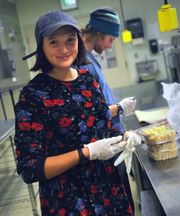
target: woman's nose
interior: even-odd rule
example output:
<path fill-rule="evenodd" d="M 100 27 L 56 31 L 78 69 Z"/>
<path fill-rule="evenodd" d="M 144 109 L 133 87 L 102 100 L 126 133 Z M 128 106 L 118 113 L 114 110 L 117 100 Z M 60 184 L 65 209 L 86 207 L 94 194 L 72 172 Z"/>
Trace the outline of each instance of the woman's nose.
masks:
<path fill-rule="evenodd" d="M 64 45 L 66 44 L 59 44 L 58 47 L 58 51 L 63 52 L 67 52 L 68 51 L 67 46 Z"/>

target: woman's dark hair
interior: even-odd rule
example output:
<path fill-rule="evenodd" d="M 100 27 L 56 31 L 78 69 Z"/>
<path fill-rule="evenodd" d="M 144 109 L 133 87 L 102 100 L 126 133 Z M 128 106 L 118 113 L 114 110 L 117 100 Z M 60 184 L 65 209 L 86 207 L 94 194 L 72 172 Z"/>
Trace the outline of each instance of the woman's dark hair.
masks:
<path fill-rule="evenodd" d="M 51 70 L 52 70 L 53 66 L 48 60 L 45 55 L 42 48 L 43 44 L 43 38 L 42 38 L 39 46 L 37 50 L 36 61 L 34 65 L 30 70 L 31 71 L 35 71 L 42 70 L 42 72 L 46 73 Z M 80 35 L 78 34 L 77 33 L 78 39 L 78 54 L 74 62 L 73 61 L 73 66 L 75 66 L 79 67 L 81 65 L 85 65 L 90 63 L 87 58 L 86 56 L 86 52 L 84 44 Z"/>
<path fill-rule="evenodd" d="M 77 66 L 89 64 L 90 63 L 87 58 L 87 55 L 85 47 L 82 39 L 80 35 L 78 33 L 78 53 L 77 57 L 74 62 L 73 65 Z"/>

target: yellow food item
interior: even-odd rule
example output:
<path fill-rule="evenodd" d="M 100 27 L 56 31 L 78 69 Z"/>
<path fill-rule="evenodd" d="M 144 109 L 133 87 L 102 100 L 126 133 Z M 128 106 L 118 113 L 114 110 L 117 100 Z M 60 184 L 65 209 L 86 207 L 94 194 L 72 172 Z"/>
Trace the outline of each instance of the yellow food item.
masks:
<path fill-rule="evenodd" d="M 156 161 L 166 160 L 169 159 L 177 157 L 177 148 L 170 151 L 168 151 L 156 152 L 157 153 L 150 151 L 148 151 L 148 153 L 149 157 Z"/>
<path fill-rule="evenodd" d="M 175 139 L 175 134 L 176 136 L 175 130 L 174 130 L 171 128 L 165 125 L 162 125 L 158 126 L 153 126 L 155 127 L 148 128 L 144 130 L 143 131 L 144 134 L 147 139 L 147 142 L 149 142 L 153 144 L 166 142 L 171 141 Z"/>
<path fill-rule="evenodd" d="M 166 152 L 166 153 L 171 151 L 175 151 L 177 148 L 176 142 L 174 141 L 170 142 L 164 143 L 158 145 L 156 144 L 148 144 L 148 149 L 151 153 L 155 153 L 156 154 Z"/>
<path fill-rule="evenodd" d="M 148 156 L 156 161 L 164 160 L 177 157 L 177 147 L 175 139 L 176 133 L 169 125 L 165 124 L 166 125 L 152 126 L 148 127 L 143 129 L 142 132 L 146 140 L 146 143 L 148 147 Z"/>

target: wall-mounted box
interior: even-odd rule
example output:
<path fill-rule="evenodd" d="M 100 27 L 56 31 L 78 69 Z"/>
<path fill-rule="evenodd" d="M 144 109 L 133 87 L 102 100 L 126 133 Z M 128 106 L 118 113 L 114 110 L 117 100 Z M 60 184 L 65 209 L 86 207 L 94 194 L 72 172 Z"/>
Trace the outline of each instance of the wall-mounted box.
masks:
<path fill-rule="evenodd" d="M 140 81 L 152 80 L 157 78 L 159 71 L 159 69 L 158 64 L 156 60 L 147 60 L 149 61 L 140 62 L 136 63 L 136 68 L 138 75 Z"/>
<path fill-rule="evenodd" d="M 144 34 L 142 22 L 141 18 L 133 18 L 135 19 L 131 19 L 126 21 L 126 25 L 128 30 L 131 31 L 132 35 L 132 37 L 133 39 L 142 38 L 144 37 Z"/>

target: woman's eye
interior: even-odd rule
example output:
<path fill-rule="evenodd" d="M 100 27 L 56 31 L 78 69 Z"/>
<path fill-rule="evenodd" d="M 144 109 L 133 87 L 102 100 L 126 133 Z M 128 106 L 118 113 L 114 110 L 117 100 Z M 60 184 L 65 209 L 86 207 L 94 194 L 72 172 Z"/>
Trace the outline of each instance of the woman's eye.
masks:
<path fill-rule="evenodd" d="M 76 38 L 74 37 L 72 37 L 68 39 L 68 42 L 72 43 L 75 42 Z"/>
<path fill-rule="evenodd" d="M 53 45 L 57 45 L 57 41 L 53 40 L 52 40 L 48 42 L 50 43 L 49 44 Z"/>

